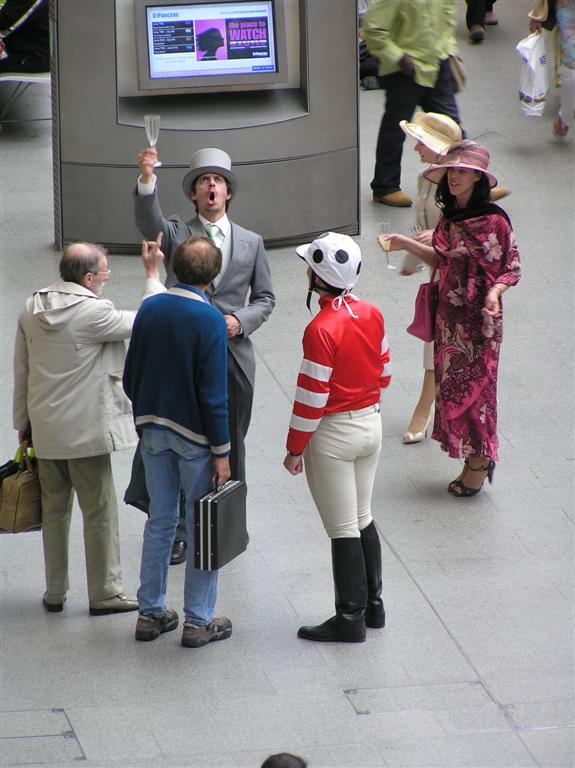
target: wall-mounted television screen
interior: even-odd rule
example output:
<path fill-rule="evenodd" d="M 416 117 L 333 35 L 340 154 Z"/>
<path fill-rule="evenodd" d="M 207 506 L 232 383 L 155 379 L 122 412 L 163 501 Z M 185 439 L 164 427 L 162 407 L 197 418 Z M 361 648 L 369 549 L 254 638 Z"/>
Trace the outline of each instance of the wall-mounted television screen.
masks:
<path fill-rule="evenodd" d="M 149 91 L 178 88 L 184 89 L 238 85 L 271 85 L 287 81 L 287 64 L 283 0 L 201 0 L 174 0 L 164 3 L 157 0 L 153 3 L 139 2 L 136 6 L 136 17 L 139 73 L 139 88 Z"/>

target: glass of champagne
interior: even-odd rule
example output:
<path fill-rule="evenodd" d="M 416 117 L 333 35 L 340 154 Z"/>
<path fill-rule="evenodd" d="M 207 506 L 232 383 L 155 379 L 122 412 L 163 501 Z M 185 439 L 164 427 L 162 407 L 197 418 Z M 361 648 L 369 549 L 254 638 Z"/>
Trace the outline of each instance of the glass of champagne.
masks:
<path fill-rule="evenodd" d="M 387 268 L 391 270 L 395 270 L 398 268 L 391 262 L 389 250 L 391 243 L 389 236 L 390 232 L 390 221 L 383 221 L 380 226 L 381 230 L 381 233 L 378 237 L 378 242 L 381 247 L 385 252 L 386 256 Z"/>
<path fill-rule="evenodd" d="M 145 128 L 150 147 L 155 147 L 158 139 L 160 127 L 160 114 L 146 114 L 144 117 Z M 160 167 L 162 164 L 159 160 L 155 162 L 154 167 Z"/>

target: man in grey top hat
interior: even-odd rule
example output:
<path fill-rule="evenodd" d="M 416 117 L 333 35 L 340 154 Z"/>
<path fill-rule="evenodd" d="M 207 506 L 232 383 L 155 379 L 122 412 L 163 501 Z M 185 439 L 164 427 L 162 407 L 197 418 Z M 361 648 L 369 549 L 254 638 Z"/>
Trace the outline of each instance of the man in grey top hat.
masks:
<path fill-rule="evenodd" d="M 140 174 L 134 196 L 136 225 L 144 237 L 154 240 L 159 232 L 163 233 L 162 248 L 165 254 L 166 284 L 170 288 L 176 281 L 172 266 L 172 257 L 177 246 L 191 236 L 209 236 L 222 253 L 222 270 L 206 292 L 211 303 L 221 311 L 226 322 L 228 337 L 228 405 L 231 446 L 230 462 L 233 479 L 245 480 L 245 438 L 250 423 L 255 375 L 255 358 L 250 336 L 269 316 L 275 303 L 268 262 L 261 236 L 230 221 L 227 215 L 228 206 L 236 191 L 237 185 L 229 154 L 217 148 L 201 149 L 192 155 L 190 169 L 183 179 L 184 194 L 194 203 L 196 215 L 185 223 L 176 216 L 165 218 L 158 200 L 156 176 L 153 171 L 158 158 L 156 148 L 147 148 L 138 155 Z M 172 552 L 172 564 L 185 560 L 185 522 L 181 520 Z"/>

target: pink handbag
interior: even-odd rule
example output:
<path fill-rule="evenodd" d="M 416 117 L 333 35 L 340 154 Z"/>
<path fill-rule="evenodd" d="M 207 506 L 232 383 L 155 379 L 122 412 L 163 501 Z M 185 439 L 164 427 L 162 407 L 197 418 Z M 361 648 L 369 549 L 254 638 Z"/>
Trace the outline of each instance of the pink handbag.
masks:
<path fill-rule="evenodd" d="M 433 268 L 430 281 L 420 285 L 415 302 L 415 314 L 412 322 L 406 329 L 408 333 L 415 336 L 425 342 L 430 342 L 434 340 L 435 320 L 439 294 L 439 286 L 435 279 L 437 267 L 437 261 Z"/>

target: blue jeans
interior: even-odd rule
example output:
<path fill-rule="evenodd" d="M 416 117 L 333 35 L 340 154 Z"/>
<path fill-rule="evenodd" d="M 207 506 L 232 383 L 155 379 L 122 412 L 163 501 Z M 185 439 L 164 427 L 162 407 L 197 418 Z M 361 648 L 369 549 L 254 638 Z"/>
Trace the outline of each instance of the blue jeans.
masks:
<path fill-rule="evenodd" d="M 218 571 L 199 571 L 194 566 L 194 501 L 210 491 L 213 481 L 213 459 L 209 448 L 195 444 L 167 429 L 144 428 L 142 432 L 141 449 L 150 501 L 150 513 L 144 531 L 138 598 L 140 613 L 161 617 L 165 613 L 168 569 L 179 515 L 179 495 L 181 487 L 186 499 L 186 511 L 189 555 L 186 560 L 184 591 L 184 605 L 185 621 L 200 625 L 208 624 L 213 618 L 217 594 Z"/>

